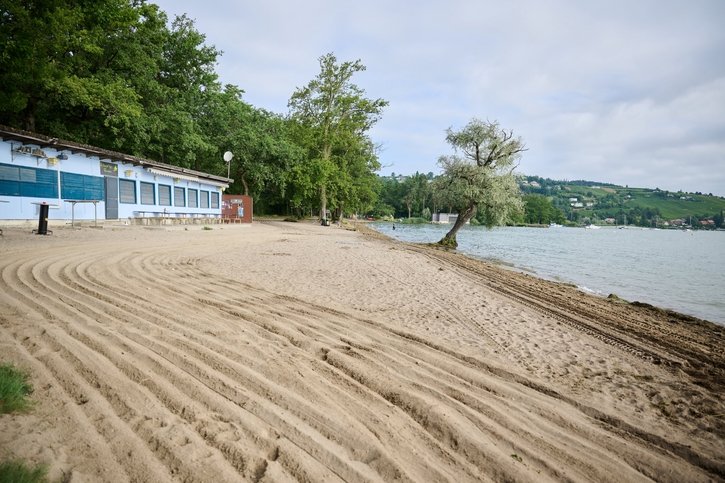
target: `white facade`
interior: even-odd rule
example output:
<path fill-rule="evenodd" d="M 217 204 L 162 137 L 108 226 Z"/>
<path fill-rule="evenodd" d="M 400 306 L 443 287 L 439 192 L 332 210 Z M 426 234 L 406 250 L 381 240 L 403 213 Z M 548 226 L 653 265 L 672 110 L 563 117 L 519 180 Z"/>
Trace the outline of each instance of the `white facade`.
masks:
<path fill-rule="evenodd" d="M 48 220 L 93 220 L 139 218 L 162 216 L 173 217 L 221 217 L 222 193 L 231 180 L 221 177 L 64 141 L 0 126 L 0 220 L 30 220 L 38 218 L 41 203 L 50 205 Z"/>

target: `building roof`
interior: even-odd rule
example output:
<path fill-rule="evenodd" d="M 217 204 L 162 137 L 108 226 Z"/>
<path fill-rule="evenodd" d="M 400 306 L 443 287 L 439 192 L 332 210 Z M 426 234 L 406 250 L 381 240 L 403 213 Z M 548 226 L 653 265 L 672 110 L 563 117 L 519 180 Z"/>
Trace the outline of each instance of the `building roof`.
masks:
<path fill-rule="evenodd" d="M 192 176 L 213 181 L 217 183 L 230 184 L 234 180 L 222 176 L 218 176 L 194 170 L 133 156 L 88 145 L 62 140 L 31 132 L 0 125 L 0 139 L 20 142 L 26 144 L 31 144 L 55 149 L 59 151 L 67 150 L 73 153 L 80 153 L 90 156 L 97 156 L 101 159 L 111 160 L 148 168 L 156 168 L 176 175 L 187 176 Z"/>

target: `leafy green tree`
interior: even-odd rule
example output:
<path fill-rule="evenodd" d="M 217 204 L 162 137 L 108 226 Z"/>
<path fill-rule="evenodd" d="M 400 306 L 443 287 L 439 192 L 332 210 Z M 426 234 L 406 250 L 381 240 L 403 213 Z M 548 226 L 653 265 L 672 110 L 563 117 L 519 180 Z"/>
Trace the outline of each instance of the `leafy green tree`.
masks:
<path fill-rule="evenodd" d="M 407 209 L 407 215 L 410 219 L 413 213 L 419 215 L 425 207 L 430 197 L 430 193 L 427 176 L 417 172 L 405 180 L 402 187 L 404 193 L 402 200 Z"/>
<path fill-rule="evenodd" d="M 122 129 L 142 115 L 140 99 L 134 88 L 114 73 L 114 64 L 120 60 L 107 50 L 115 44 L 118 50 L 140 24 L 142 14 L 154 15 L 156 11 L 151 7 L 137 8 L 123 0 L 100 0 L 96 2 L 67 2 L 59 0 L 49 0 L 41 2 L 20 2 L 4 1 L 0 10 L 0 45 L 4 46 L 0 60 L 0 83 L 4 86 L 0 95 L 0 122 L 34 131 L 48 131 L 48 126 L 63 127 L 57 120 L 83 121 L 87 138 L 94 138 L 105 129 Z M 79 125 L 72 122 L 71 132 Z M 66 134 L 62 129 L 57 135 Z"/>
<path fill-rule="evenodd" d="M 288 104 L 292 118 L 304 126 L 310 135 L 304 137 L 310 158 L 306 164 L 299 167 L 297 175 L 306 187 L 313 186 L 319 197 L 321 219 L 326 219 L 328 199 L 332 198 L 338 206 L 350 197 L 345 188 L 350 188 L 350 171 L 346 169 L 350 163 L 350 157 L 357 157 L 366 143 L 365 135 L 379 118 L 387 102 L 382 99 L 369 99 L 365 97 L 365 91 L 350 81 L 355 73 L 364 71 L 365 67 L 360 60 L 339 63 L 334 54 L 330 53 L 319 58 L 320 74 L 303 88 L 298 88 L 292 95 Z"/>
<path fill-rule="evenodd" d="M 403 209 L 402 200 L 404 195 L 403 192 L 403 184 L 398 182 L 394 177 L 394 173 L 389 177 L 381 178 L 379 184 L 379 194 L 380 202 L 392 208 L 392 212 L 390 215 L 397 218 L 403 213 Z"/>
<path fill-rule="evenodd" d="M 559 209 L 555 208 L 552 202 L 546 197 L 540 195 L 532 194 L 530 195 L 524 195 L 523 200 L 525 205 L 524 212 L 524 222 L 532 224 L 548 224 L 553 222 L 560 223 L 564 221 L 564 214 Z"/>
<path fill-rule="evenodd" d="M 370 210 L 378 200 L 379 186 L 375 172 L 381 168 L 377 157 L 374 144 L 366 135 L 358 138 L 357 146 L 352 143 L 348 144 L 356 149 L 351 149 L 341 158 L 345 164 L 342 172 L 346 174 L 343 179 L 347 182 L 348 187 L 344 192 L 346 196 L 339 198 L 336 218 L 342 217 L 343 205 L 348 213 L 364 213 Z"/>
<path fill-rule="evenodd" d="M 208 96 L 220 90 L 214 70 L 219 51 L 204 44 L 204 37 L 186 16 L 177 17 L 169 29 L 166 16 L 156 5 L 122 0 L 99 0 L 95 2 L 66 2 L 57 0 L 39 2 L 3 2 L 0 18 L 0 44 L 4 46 L 0 61 L 0 122 L 25 129 L 201 170 L 215 150 L 198 121 L 209 114 L 205 109 Z"/>
<path fill-rule="evenodd" d="M 242 90 L 232 85 L 228 85 L 221 91 L 208 93 L 204 110 L 208 114 L 198 120 L 202 132 L 214 149 L 207 171 L 220 173 L 226 176 L 227 167 L 223 160 L 223 152 L 228 150 L 235 154 L 228 169 L 235 182 L 229 187 L 230 192 L 256 196 L 263 192 L 284 196 L 289 180 L 289 171 L 293 163 L 299 162 L 303 156 L 303 152 L 292 140 L 288 122 L 280 116 L 261 109 L 255 108 L 242 100 Z"/>
<path fill-rule="evenodd" d="M 525 149 L 523 142 L 519 137 L 514 137 L 513 132 L 501 128 L 497 122 L 484 121 L 474 118 L 464 127 L 458 131 L 448 128 L 446 140 L 455 150 L 457 154 L 439 157 L 439 163 L 444 170 L 437 185 L 445 199 L 458 211 L 458 217 L 452 228 L 438 243 L 445 246 L 457 247 L 456 234 L 480 209 L 483 213 L 486 225 L 490 227 L 504 222 L 523 207 L 516 178 L 513 173 L 516 161 Z"/>
<path fill-rule="evenodd" d="M 137 91 L 142 95 L 145 118 L 138 137 L 144 140 L 145 146 L 140 147 L 147 156 L 160 161 L 191 168 L 219 173 L 220 162 L 213 158 L 219 149 L 212 141 L 213 134 L 204 130 L 204 125 L 208 116 L 214 116 L 214 99 L 222 90 L 214 69 L 220 52 L 216 48 L 205 45 L 205 36 L 196 30 L 192 20 L 185 16 L 174 18 L 170 29 L 165 28 L 161 34 L 152 36 L 161 40 L 160 52 L 155 52 L 154 67 L 146 72 L 147 76 L 137 84 Z M 139 43 L 150 39 L 138 38 Z M 134 146 L 128 150 L 140 149 Z"/>

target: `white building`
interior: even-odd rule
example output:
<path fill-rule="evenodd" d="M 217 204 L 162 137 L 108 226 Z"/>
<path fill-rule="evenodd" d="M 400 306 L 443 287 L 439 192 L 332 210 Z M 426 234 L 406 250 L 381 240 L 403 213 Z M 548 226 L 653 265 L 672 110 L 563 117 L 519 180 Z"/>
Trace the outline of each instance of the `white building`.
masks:
<path fill-rule="evenodd" d="M 78 144 L 28 132 L 0 126 L 0 220 L 30 220 L 38 218 L 41 203 L 50 205 L 48 220 L 108 220 L 156 217 L 183 218 L 221 218 L 221 194 L 229 185 L 230 179 L 89 146 Z"/>
<path fill-rule="evenodd" d="M 457 219 L 458 215 L 450 213 L 434 213 L 432 216 L 432 223 L 445 224 L 455 223 Z"/>

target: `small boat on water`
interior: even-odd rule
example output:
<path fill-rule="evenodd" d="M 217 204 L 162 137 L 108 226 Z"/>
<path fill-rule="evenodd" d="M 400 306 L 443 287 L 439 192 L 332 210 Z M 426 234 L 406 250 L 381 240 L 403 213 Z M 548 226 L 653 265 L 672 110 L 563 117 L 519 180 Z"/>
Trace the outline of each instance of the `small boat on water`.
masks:
<path fill-rule="evenodd" d="M 552 222 L 551 222 L 549 226 L 551 228 L 559 228 L 563 227 L 563 225 Z"/>
<path fill-rule="evenodd" d="M 591 224 L 585 226 L 585 229 L 600 229 L 600 226 Z"/>

